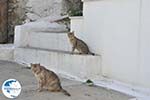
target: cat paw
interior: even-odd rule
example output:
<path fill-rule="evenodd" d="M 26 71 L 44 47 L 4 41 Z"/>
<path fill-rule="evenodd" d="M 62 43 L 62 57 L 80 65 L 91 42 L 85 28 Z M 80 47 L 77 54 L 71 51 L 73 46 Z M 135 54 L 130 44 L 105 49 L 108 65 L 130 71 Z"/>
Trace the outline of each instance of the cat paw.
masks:
<path fill-rule="evenodd" d="M 79 55 L 82 55 L 82 53 L 79 53 Z"/>
<path fill-rule="evenodd" d="M 42 92 L 42 89 L 38 89 L 40 88 L 36 89 L 37 92 Z"/>
<path fill-rule="evenodd" d="M 72 55 L 75 53 L 71 52 L 71 56 Z"/>

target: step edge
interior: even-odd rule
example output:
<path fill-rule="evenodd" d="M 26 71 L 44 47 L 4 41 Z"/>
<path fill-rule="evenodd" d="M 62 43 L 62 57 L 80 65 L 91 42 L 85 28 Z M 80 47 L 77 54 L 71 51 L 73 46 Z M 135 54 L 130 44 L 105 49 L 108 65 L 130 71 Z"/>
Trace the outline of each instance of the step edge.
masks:
<path fill-rule="evenodd" d="M 53 49 L 47 49 L 43 48 L 31 47 L 18 47 L 18 49 L 27 49 L 36 50 L 43 51 L 52 52 L 64 54 L 67 54 L 77 56 L 75 55 L 84 56 L 88 56 L 99 57 L 101 56 L 97 54 L 93 56 L 93 55 L 86 54 L 80 55 L 82 54 L 76 53 L 72 54 L 70 51 L 66 51 Z M 17 48 L 16 47 L 16 49 L 17 49 Z"/>

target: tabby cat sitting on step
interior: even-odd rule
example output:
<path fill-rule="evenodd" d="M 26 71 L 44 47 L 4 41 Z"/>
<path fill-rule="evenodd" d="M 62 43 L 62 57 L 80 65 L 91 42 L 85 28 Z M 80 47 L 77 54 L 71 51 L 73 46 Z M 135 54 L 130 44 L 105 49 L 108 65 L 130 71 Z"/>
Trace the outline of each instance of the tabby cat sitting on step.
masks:
<path fill-rule="evenodd" d="M 74 51 L 76 48 L 79 52 L 79 54 L 87 54 L 96 55 L 94 53 L 90 52 L 90 51 L 86 43 L 78 38 L 74 35 L 74 31 L 72 32 L 70 32 L 67 34 L 70 41 L 72 45 L 72 55 Z"/>

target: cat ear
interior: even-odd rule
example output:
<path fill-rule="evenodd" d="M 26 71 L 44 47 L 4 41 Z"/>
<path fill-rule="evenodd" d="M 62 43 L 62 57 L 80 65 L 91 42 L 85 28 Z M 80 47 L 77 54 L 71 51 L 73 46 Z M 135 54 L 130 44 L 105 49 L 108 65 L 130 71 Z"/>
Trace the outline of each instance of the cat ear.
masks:
<path fill-rule="evenodd" d="M 39 66 L 40 66 L 40 63 L 36 64 Z"/>
<path fill-rule="evenodd" d="M 70 32 L 73 34 L 71 35 L 74 35 L 74 31 Z"/>

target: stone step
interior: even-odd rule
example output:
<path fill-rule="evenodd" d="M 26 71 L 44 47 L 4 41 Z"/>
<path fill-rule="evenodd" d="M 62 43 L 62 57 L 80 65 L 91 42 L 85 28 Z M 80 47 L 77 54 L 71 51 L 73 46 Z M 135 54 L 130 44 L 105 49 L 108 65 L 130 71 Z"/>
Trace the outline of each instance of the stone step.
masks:
<path fill-rule="evenodd" d="M 22 63 L 28 64 L 33 63 L 40 63 L 45 66 L 49 69 L 53 70 L 56 72 L 75 77 L 79 79 L 96 79 L 101 77 L 101 57 L 99 56 L 85 55 L 73 54 L 73 55 L 69 52 L 54 50 L 45 49 L 35 48 L 16 48 L 14 52 L 14 57 L 15 61 Z"/>
<path fill-rule="evenodd" d="M 57 32 L 30 32 L 29 36 L 28 37 L 28 41 L 27 46 L 32 47 L 47 49 L 63 50 L 64 51 L 71 51 L 71 42 L 70 44 L 69 40 L 67 36 L 67 33 L 65 32 L 66 33 L 61 32 L 57 33 L 59 32 L 55 33 Z"/>
<path fill-rule="evenodd" d="M 65 50 L 65 51 L 69 50 L 69 46 L 70 46 L 69 42 L 67 38 L 67 34 L 66 34 L 67 32 L 66 27 L 67 26 L 56 23 L 53 23 L 42 21 L 38 22 L 35 22 L 29 23 L 22 25 L 16 26 L 15 29 L 15 39 L 14 43 L 16 47 L 25 47 L 29 46 L 30 47 L 36 47 L 46 49 L 56 49 Z"/>

